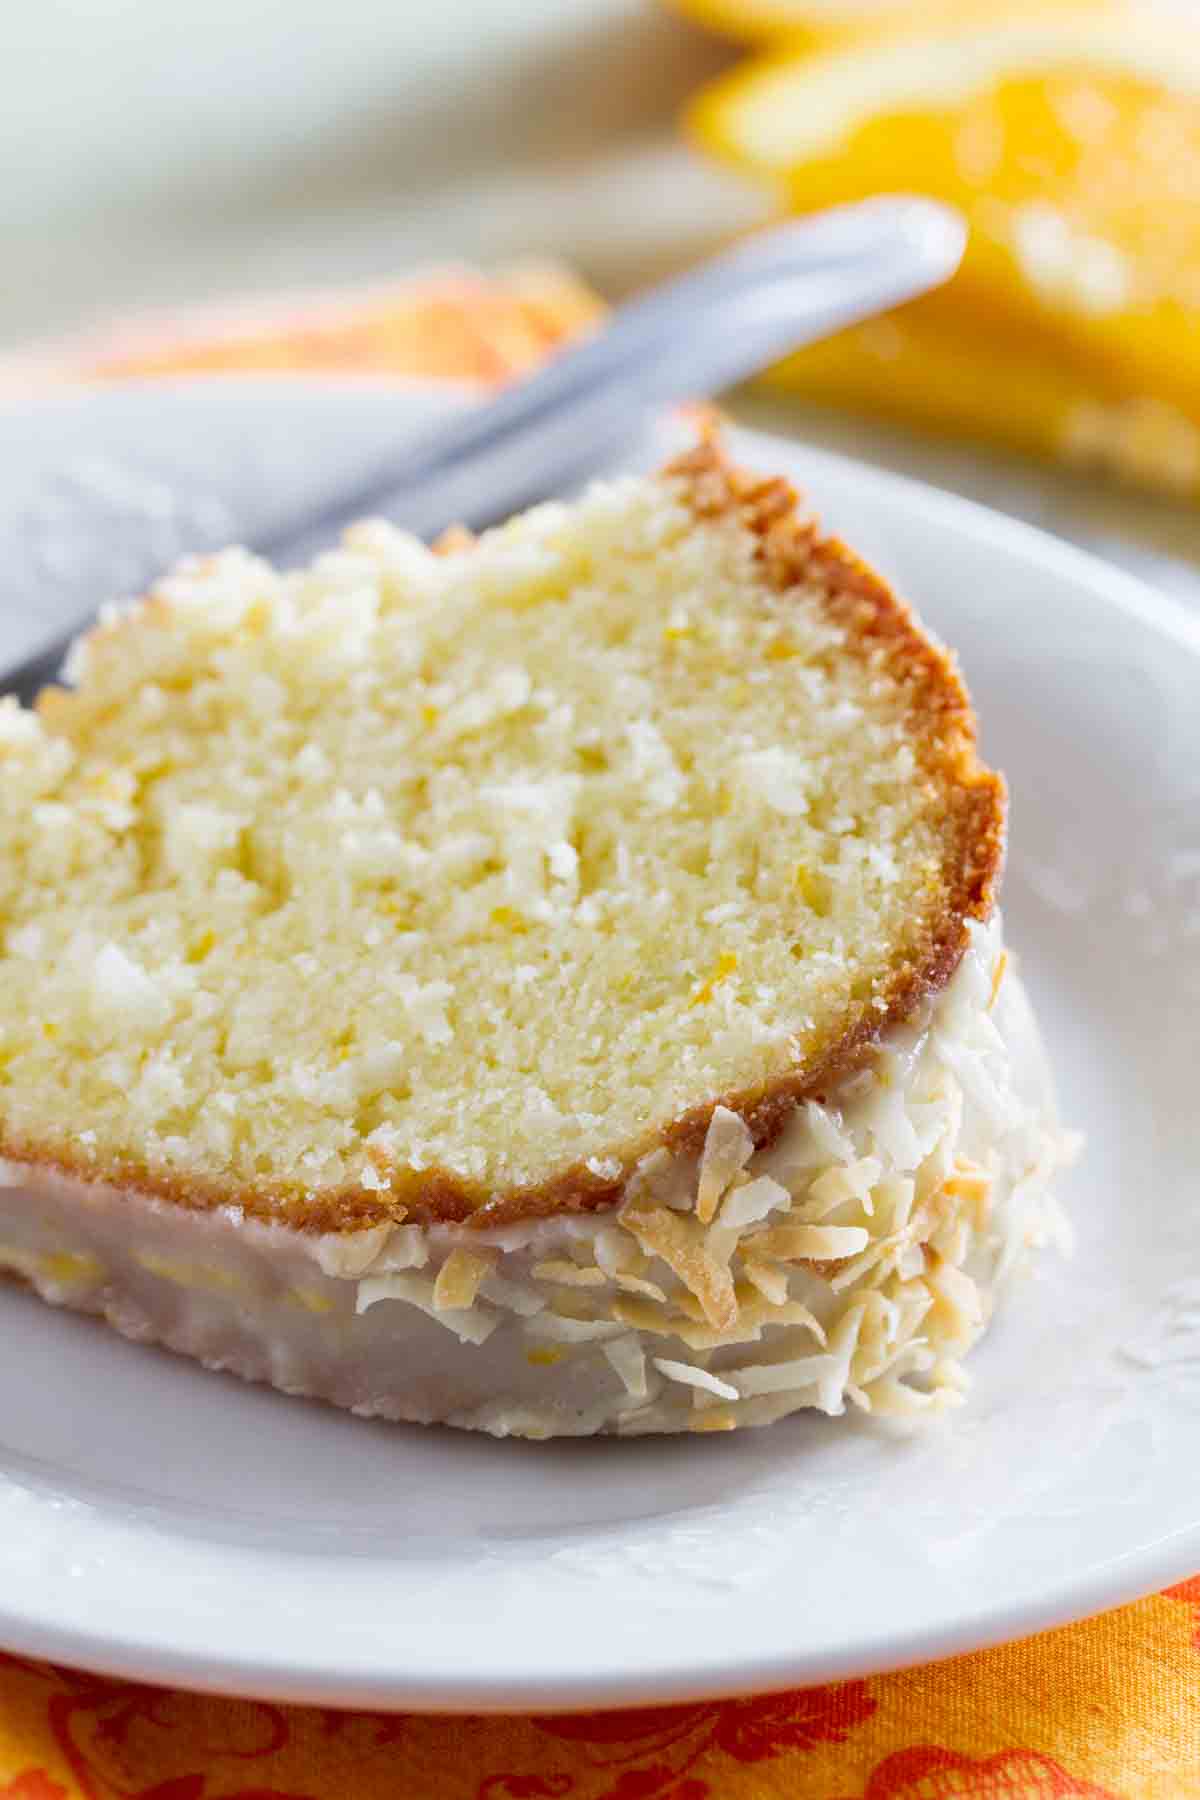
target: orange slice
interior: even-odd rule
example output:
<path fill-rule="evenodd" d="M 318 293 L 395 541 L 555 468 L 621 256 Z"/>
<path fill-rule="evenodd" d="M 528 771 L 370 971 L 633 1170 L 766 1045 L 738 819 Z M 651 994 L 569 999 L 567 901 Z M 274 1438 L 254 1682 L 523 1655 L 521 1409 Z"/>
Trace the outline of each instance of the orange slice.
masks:
<path fill-rule="evenodd" d="M 946 293 L 920 305 L 902 362 L 910 390 L 937 376 L 937 333 L 951 328 L 962 348 L 1000 334 L 1015 354 L 1064 363 L 1053 371 L 1056 389 L 1118 390 L 1124 404 L 1151 402 L 1189 416 L 1200 407 L 1200 37 L 1181 17 L 1176 29 L 1142 15 L 1120 13 L 1088 20 L 1061 16 L 930 34 L 818 55 L 779 55 L 753 62 L 704 91 L 691 112 L 691 129 L 708 148 L 775 184 L 792 209 L 802 211 L 883 191 L 918 191 L 941 196 L 964 210 L 972 230 L 963 270 Z M 960 411 L 962 395 L 927 401 L 929 410 Z M 1022 405 L 1015 393 L 991 401 L 993 412 Z M 866 383 L 865 366 L 845 366 L 849 385 Z"/>
<path fill-rule="evenodd" d="M 1035 339 L 973 328 L 924 300 L 800 351 L 771 373 L 772 384 L 817 401 L 981 440 L 1112 475 L 1134 484 L 1189 497 L 1200 497 L 1200 410 L 1125 387 L 1108 372 L 1077 367 Z"/>
<path fill-rule="evenodd" d="M 781 0 L 666 0 L 666 4 L 681 16 L 735 41 L 753 44 L 785 39 L 794 46 L 825 47 L 845 41 L 926 31 L 932 28 L 1069 10 L 1096 12 L 1104 8 L 1104 0 L 920 0 Z"/>

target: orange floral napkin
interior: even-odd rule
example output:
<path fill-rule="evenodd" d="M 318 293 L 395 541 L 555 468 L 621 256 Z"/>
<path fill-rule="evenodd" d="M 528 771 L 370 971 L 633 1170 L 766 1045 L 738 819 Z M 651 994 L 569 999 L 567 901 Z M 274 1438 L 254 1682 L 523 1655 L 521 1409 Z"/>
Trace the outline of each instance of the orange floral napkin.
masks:
<path fill-rule="evenodd" d="M 1089 1622 L 936 1666 L 779 1694 L 667 1708 L 545 1717 L 444 1717 L 341 1712 L 214 1699 L 120 1682 L 12 1658 L 0 1660 L 0 1800 L 810 1800 L 1181 1800 L 1200 1795 L 1200 1579 Z"/>
<path fill-rule="evenodd" d="M 823 1800 L 1200 1800 L 1200 1581 L 1199 1576 L 1152 1598 L 1078 1625 L 934 1666 L 785 1693 L 666 1708 L 551 1717 L 464 1718 L 356 1713 L 213 1699 L 0 1656 L 0 1800 Z M 599 303 L 565 271 L 537 267 L 486 279 L 467 271 L 430 275 L 372 292 L 128 326 L 82 342 L 0 362 L 0 391 L 5 385 L 242 371 L 335 372 L 360 378 L 446 378 L 492 386 L 519 373 L 600 314 Z"/>

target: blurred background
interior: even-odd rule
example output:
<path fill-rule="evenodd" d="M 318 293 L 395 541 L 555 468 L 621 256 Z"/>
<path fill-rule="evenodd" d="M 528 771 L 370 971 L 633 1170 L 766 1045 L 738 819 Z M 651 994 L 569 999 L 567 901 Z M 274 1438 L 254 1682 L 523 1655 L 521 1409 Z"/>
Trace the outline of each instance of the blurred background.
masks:
<path fill-rule="evenodd" d="M 552 252 L 610 296 L 616 296 L 765 213 L 760 195 L 681 143 L 677 118 L 689 96 L 736 57 L 733 47 L 644 0 L 276 0 L 49 0 L 45 5 L 4 7 L 5 102 L 0 123 L 6 181 L 0 204 L 8 277 L 0 289 L 0 333 L 8 343 L 119 309 L 209 299 L 225 293 L 387 278 L 430 259 L 492 263 Z"/>
<path fill-rule="evenodd" d="M 742 416 L 921 475 L 1047 524 L 1200 599 L 1200 18 L 1189 0 L 1110 6 L 1087 0 L 553 0 L 258 0 L 49 0 L 5 9 L 0 385 L 235 368 L 331 368 L 384 376 L 427 370 L 493 380 L 514 375 L 608 304 L 773 216 L 894 188 L 938 193 L 966 210 L 973 236 L 964 271 L 945 292 L 809 351 L 733 402 Z"/>

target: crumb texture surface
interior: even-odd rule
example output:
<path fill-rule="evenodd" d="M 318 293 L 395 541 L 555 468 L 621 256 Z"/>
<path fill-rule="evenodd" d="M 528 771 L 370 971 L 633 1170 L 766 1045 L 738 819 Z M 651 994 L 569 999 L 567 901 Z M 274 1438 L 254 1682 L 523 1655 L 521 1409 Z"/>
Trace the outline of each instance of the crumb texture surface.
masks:
<path fill-rule="evenodd" d="M 238 550 L 181 568 L 133 613 L 106 623 L 74 655 L 75 692 L 49 691 L 34 715 L 0 701 L 0 1152 L 119 1175 L 195 1203 L 206 1194 L 300 1222 L 463 1215 L 507 1197 L 534 1210 L 604 1201 L 656 1139 L 723 1100 L 748 1114 L 775 1091 L 791 1104 L 835 1057 L 948 976 L 965 939 L 965 918 L 989 911 L 1001 830 L 1000 787 L 974 759 L 969 708 L 956 676 L 883 587 L 795 515 L 780 484 L 739 484 L 708 449 L 664 475 L 602 484 L 573 506 L 547 505 L 445 557 L 379 523 L 363 524 L 309 570 L 284 576 Z"/>

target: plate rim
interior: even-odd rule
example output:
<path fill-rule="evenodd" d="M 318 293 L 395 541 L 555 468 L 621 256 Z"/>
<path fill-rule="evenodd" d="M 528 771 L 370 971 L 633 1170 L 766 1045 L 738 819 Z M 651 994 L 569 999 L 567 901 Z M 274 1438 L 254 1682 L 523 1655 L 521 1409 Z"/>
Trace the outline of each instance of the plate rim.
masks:
<path fill-rule="evenodd" d="M 986 1627 L 966 1619 L 931 1635 L 920 1628 L 893 1636 L 886 1650 L 792 1655 L 711 1664 L 699 1675 L 673 1670 L 649 1680 L 608 1672 L 599 1677 L 466 1679 L 451 1687 L 442 1679 L 348 1676 L 331 1668 L 226 1657 L 219 1665 L 200 1652 L 155 1650 L 103 1633 L 10 1624 L 15 1615 L 0 1605 L 0 1634 L 6 1651 L 116 1679 L 234 1699 L 356 1710 L 453 1716 L 588 1713 L 713 1702 L 863 1679 L 942 1662 L 1073 1625 L 1153 1595 L 1194 1573 L 1194 1557 L 1181 1555 L 1182 1545 L 1200 1538 L 1200 1523 L 1166 1535 L 1150 1552 L 1130 1553 L 1055 1590 L 1053 1596 L 1019 1602 L 990 1614 Z M 1124 1571 L 1137 1554 L 1139 1573 Z"/>

